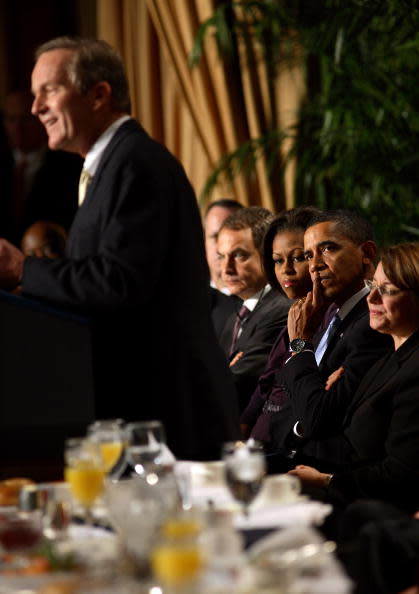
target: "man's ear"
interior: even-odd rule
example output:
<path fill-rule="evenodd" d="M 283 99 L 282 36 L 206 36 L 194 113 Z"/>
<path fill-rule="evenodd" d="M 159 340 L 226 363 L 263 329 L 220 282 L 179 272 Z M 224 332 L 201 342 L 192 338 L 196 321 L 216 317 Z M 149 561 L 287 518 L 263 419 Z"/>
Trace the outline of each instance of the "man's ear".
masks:
<path fill-rule="evenodd" d="M 105 105 L 110 103 L 112 94 L 112 90 L 110 84 L 106 81 L 102 81 L 97 83 L 90 91 L 94 110 L 99 109 Z"/>
<path fill-rule="evenodd" d="M 375 266 L 374 262 L 376 258 L 377 254 L 377 247 L 374 241 L 369 240 L 363 243 L 361 247 L 363 254 L 362 260 L 364 272 L 364 276 L 366 279 L 370 279 L 373 277 L 375 270 Z"/>
<path fill-rule="evenodd" d="M 374 261 L 377 255 L 377 247 L 374 241 L 370 240 L 368 240 L 361 245 L 361 248 L 363 252 L 363 257 L 369 260 L 370 261 Z"/>

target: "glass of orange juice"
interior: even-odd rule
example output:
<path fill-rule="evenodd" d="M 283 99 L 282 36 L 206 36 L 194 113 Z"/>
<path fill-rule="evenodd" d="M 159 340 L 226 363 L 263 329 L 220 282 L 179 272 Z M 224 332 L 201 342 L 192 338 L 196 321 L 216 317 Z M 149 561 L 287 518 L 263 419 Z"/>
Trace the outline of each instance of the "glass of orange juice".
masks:
<path fill-rule="evenodd" d="M 106 420 L 98 420 L 87 427 L 87 435 L 90 440 L 99 443 L 100 448 L 105 467 L 105 471 L 108 476 L 113 479 L 118 479 L 124 468 L 124 452 L 125 448 L 124 439 L 124 421 L 121 419 L 110 419 Z"/>
<path fill-rule="evenodd" d="M 80 504 L 83 509 L 86 523 L 92 523 L 92 508 L 98 497 L 102 494 L 104 487 L 105 467 L 99 444 L 86 438 L 72 438 L 65 441 L 65 467 L 64 476 L 69 485 L 73 498 Z"/>
<path fill-rule="evenodd" d="M 184 594 L 191 592 L 196 592 L 204 564 L 203 558 L 198 540 L 201 529 L 200 523 L 190 512 L 167 520 L 163 524 L 161 530 L 161 537 L 151 554 L 151 564 L 154 576 L 163 587 L 164 592 Z"/>

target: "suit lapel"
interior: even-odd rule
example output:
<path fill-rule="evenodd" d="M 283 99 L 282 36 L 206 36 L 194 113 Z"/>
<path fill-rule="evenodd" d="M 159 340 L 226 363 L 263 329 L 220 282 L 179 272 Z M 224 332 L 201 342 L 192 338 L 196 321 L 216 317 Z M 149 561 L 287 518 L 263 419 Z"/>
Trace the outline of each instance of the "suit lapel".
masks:
<path fill-rule="evenodd" d="M 240 303 L 238 303 L 236 312 L 232 314 L 228 317 L 221 334 L 220 343 L 225 353 L 228 353 L 230 349 L 232 341 L 233 329 L 237 318 L 237 314 L 240 308 Z"/>
<path fill-rule="evenodd" d="M 87 189 L 85 199 L 83 204 L 87 201 L 90 196 L 94 194 L 96 187 L 99 183 L 102 172 L 112 155 L 117 145 L 123 140 L 126 135 L 135 130 L 141 130 L 141 128 L 135 120 L 131 119 L 123 123 L 116 131 L 106 148 L 101 158 L 96 172 L 92 180 Z"/>
<path fill-rule="evenodd" d="M 377 394 L 385 387 L 385 395 L 397 390 L 399 382 L 399 373 L 400 369 L 409 359 L 419 346 L 419 334 L 415 333 L 400 349 L 399 352 L 391 352 L 373 367 L 374 371 L 371 375 L 367 375 L 365 379 L 360 385 L 354 398 L 346 414 L 345 421 L 350 418 L 352 414 L 363 402 Z"/>
<path fill-rule="evenodd" d="M 265 296 L 260 299 L 253 310 L 248 317 L 244 322 L 242 326 L 242 331 L 237 341 L 238 345 L 250 335 L 261 316 L 264 314 L 264 311 L 267 306 L 276 296 L 274 292 L 271 289 Z"/>
<path fill-rule="evenodd" d="M 344 424 L 346 424 L 347 419 L 350 419 L 354 411 L 366 400 L 372 397 L 374 393 L 377 393 L 385 384 L 388 388 L 389 383 L 394 376 L 396 376 L 399 370 L 399 365 L 394 357 L 394 353 L 390 352 L 373 367 L 375 371 L 371 376 L 367 376 L 365 381 L 359 387 L 345 415 Z"/>
<path fill-rule="evenodd" d="M 366 297 L 363 297 L 344 318 L 336 329 L 332 336 L 320 363 L 319 369 L 321 369 L 327 360 L 330 352 L 335 349 L 338 343 L 343 337 L 347 329 L 351 325 L 363 315 L 367 309 Z M 318 337 L 316 346 L 319 344 L 323 331 Z"/>

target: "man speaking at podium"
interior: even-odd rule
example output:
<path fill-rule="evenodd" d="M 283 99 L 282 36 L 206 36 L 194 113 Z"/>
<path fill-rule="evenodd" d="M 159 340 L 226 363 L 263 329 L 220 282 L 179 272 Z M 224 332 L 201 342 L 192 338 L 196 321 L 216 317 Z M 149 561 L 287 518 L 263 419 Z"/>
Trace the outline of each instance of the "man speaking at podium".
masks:
<path fill-rule="evenodd" d="M 46 127 L 49 149 L 79 153 L 85 160 L 79 188 L 79 208 L 70 231 L 65 258 L 58 260 L 28 258 L 6 241 L 0 239 L 0 286 L 12 289 L 21 284 L 23 293 L 88 315 L 92 325 L 93 357 L 97 417 L 122 417 L 128 420 L 159 418 L 165 424 L 169 445 L 179 457 L 198 459 L 218 457 L 222 441 L 236 437 L 238 424 L 235 395 L 212 329 L 209 311 L 208 281 L 200 219 L 193 191 L 181 166 L 166 149 L 151 139 L 136 121 L 131 118 L 128 85 L 122 62 L 116 52 L 104 41 L 61 37 L 43 44 L 36 52 L 36 61 L 32 75 L 33 112 Z"/>

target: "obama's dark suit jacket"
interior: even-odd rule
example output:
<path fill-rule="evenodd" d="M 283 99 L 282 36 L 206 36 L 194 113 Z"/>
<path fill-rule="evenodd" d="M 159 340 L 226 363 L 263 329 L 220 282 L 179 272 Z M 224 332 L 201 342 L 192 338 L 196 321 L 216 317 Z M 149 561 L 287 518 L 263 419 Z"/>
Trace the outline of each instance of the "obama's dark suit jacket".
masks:
<path fill-rule="evenodd" d="M 271 435 L 276 450 L 281 452 L 285 449 L 302 448 L 304 453 L 317 459 L 339 464 L 347 460 L 348 452 L 343 442 L 334 438 L 336 428 L 341 429 L 344 416 L 362 379 L 373 364 L 392 348 L 392 341 L 389 336 L 378 333 L 370 328 L 368 309 L 365 296 L 353 308 L 340 323 L 330 341 L 318 367 L 313 352 L 303 352 L 291 358 L 277 374 L 276 381 L 284 386 L 289 395 L 289 401 L 283 409 L 273 415 L 271 423 Z M 325 383 L 330 374 L 343 365 L 345 374 L 332 386 L 330 391 L 325 391 Z M 293 435 L 293 427 L 298 420 L 305 439 L 301 441 Z M 328 404 L 331 400 L 335 403 L 333 415 L 328 413 Z M 313 346 L 319 343 L 322 334 L 318 334 Z M 326 441 L 327 431 L 332 438 Z"/>
<path fill-rule="evenodd" d="M 120 126 L 103 154 L 97 171 L 88 189 L 85 200 L 76 215 L 68 238 L 66 258 L 57 261 L 29 258 L 25 261 L 22 284 L 24 293 L 87 313 L 92 319 L 97 417 L 122 417 L 128 420 L 159 418 L 165 423 L 169 445 L 179 457 L 201 459 L 218 457 L 222 441 L 236 437 L 238 424 L 237 404 L 233 386 L 222 353 L 217 345 L 209 313 L 208 278 L 200 219 L 194 194 L 181 166 L 166 149 L 151 139 L 133 119 Z"/>

